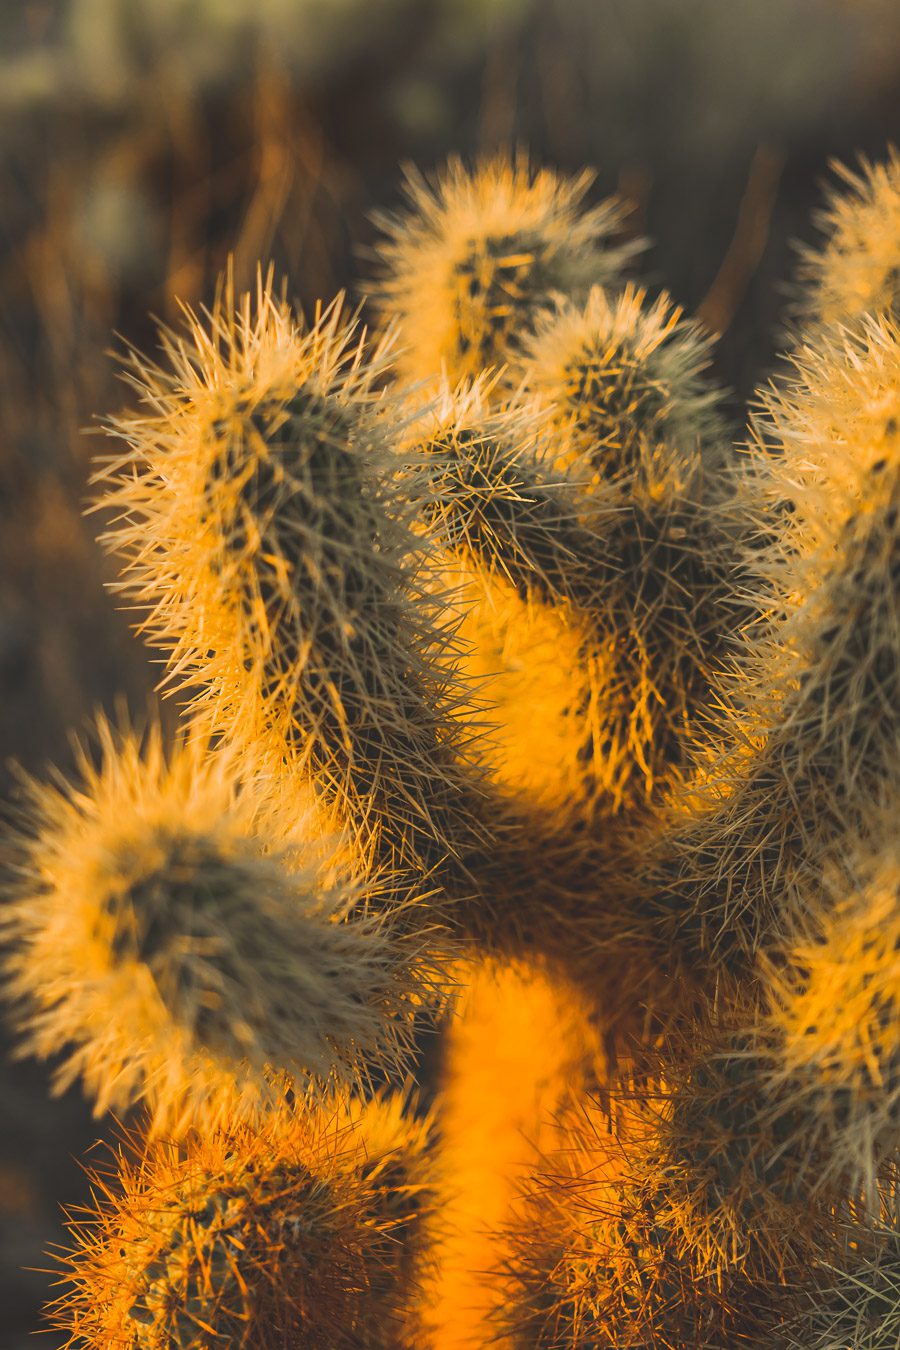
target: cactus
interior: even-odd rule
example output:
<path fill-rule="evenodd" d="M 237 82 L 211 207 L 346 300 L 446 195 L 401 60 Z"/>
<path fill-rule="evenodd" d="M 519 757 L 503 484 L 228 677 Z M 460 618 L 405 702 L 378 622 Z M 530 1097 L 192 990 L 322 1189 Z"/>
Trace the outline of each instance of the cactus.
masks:
<path fill-rule="evenodd" d="M 523 359 L 513 369 L 540 407 L 548 409 L 554 429 L 554 462 L 575 464 L 582 477 L 603 481 L 640 468 L 643 459 L 661 444 L 713 459 L 721 453 L 726 428 L 718 408 L 722 395 L 705 377 L 713 341 L 696 322 L 685 321 L 681 311 L 664 294 L 648 305 L 646 291 L 628 285 L 617 298 L 595 284 L 583 305 L 568 298 L 540 315 L 525 343 Z"/>
<path fill-rule="evenodd" d="M 127 1344 L 138 1350 L 198 1350 L 211 1344 L 266 1347 L 291 1343 L 322 1347 L 402 1345 L 411 1278 L 405 1259 L 424 1183 L 421 1170 L 426 1128 L 377 1098 L 361 1112 L 345 1101 L 290 1102 L 284 1095 L 259 1123 L 227 1126 L 190 1136 L 180 1147 L 160 1140 L 145 1152 L 120 1151 L 114 1180 L 94 1176 L 104 1196 L 101 1209 L 77 1225 L 79 1249 L 74 1265 L 74 1287 L 54 1306 L 56 1325 L 70 1333 L 72 1345 Z"/>
<path fill-rule="evenodd" d="M 188 1100 L 209 1116 L 257 1107 L 269 1096 L 259 1074 L 268 1063 L 326 1083 L 335 1074 L 357 1081 L 372 1068 L 404 1062 L 417 1008 L 440 989 L 440 967 L 407 935 L 371 911 L 378 895 L 377 877 L 363 882 L 338 840 L 320 834 L 310 808 L 298 818 L 295 799 L 288 820 L 247 783 L 238 790 L 227 758 L 212 756 L 203 740 L 181 741 L 168 756 L 156 728 L 143 737 L 99 723 L 99 763 L 83 750 L 78 784 L 28 782 L 15 849 L 20 882 L 2 917 L 10 951 L 6 964 L 10 995 L 18 1001 L 23 1051 L 58 1059 L 53 1081 L 60 1092 L 80 1076 L 100 1115 L 146 1096 L 153 1104 L 157 1128 L 177 1129 Z"/>
<path fill-rule="evenodd" d="M 806 903 L 806 935 L 791 945 L 786 959 L 774 964 L 770 980 L 772 992 L 771 1038 L 777 1053 L 770 1072 L 770 1095 L 787 1097 L 818 1157 L 818 1183 L 848 1183 L 874 1196 L 880 1166 L 894 1155 L 900 1142 L 900 1068 L 898 1026 L 898 988 L 894 966 L 900 910 L 900 877 L 895 842 L 886 833 L 884 841 L 868 839 L 866 850 L 850 848 L 840 870 L 835 862 L 826 874 L 827 909 Z"/>
<path fill-rule="evenodd" d="M 603 1347 L 610 1350 L 628 1346 L 699 1347 L 720 1350 L 742 1343 L 754 1344 L 784 1292 L 777 1260 L 756 1241 L 732 1251 L 733 1231 L 691 1191 L 690 1166 L 663 1132 L 669 1106 L 659 1097 L 653 1110 L 625 1105 L 616 1115 L 623 1138 L 611 1136 L 609 1124 L 593 1109 L 570 1121 L 569 1136 L 535 1179 L 509 1238 L 513 1253 L 507 1302 L 496 1318 L 513 1350 Z"/>
<path fill-rule="evenodd" d="M 458 696 L 453 681 L 429 654 L 439 643 L 453 645 L 453 632 L 431 621 L 408 519 L 410 507 L 386 499 L 393 469 L 375 391 L 386 370 L 389 341 L 364 354 L 365 335 L 336 302 L 306 331 L 260 279 L 254 310 L 248 296 L 237 313 L 229 296 L 214 309 L 207 328 L 191 314 L 187 340 L 164 339 L 172 370 L 153 368 L 137 358 L 135 379 L 152 413 L 119 418 L 112 427 L 130 449 L 102 471 L 107 505 L 121 514 L 105 541 L 127 559 L 121 588 L 146 614 L 143 627 L 165 651 L 174 687 L 191 689 L 191 723 L 206 735 L 223 736 L 254 770 L 278 774 L 288 764 L 302 788 L 311 785 L 330 824 L 354 831 L 361 853 L 375 852 L 389 867 L 427 873 L 472 841 L 473 827 L 464 807 L 467 785 L 452 751 L 457 740 L 447 711 Z"/>
<path fill-rule="evenodd" d="M 900 1287 L 898 1283 L 898 1228 L 896 1178 L 892 1173 L 881 1189 L 878 1213 L 873 1216 L 852 1214 L 844 1221 L 843 1249 L 830 1264 L 823 1263 L 804 1292 L 801 1307 L 789 1318 L 786 1326 L 768 1344 L 775 1350 L 841 1350 L 848 1345 L 857 1350 L 886 1350 L 896 1342 L 900 1326 Z"/>
<path fill-rule="evenodd" d="M 721 392 L 705 377 L 712 341 L 662 295 L 650 306 L 645 292 L 628 287 L 616 300 L 595 286 L 583 306 L 567 300 L 539 317 L 519 371 L 524 388 L 549 418 L 552 464 L 579 482 L 587 499 L 582 511 L 603 537 L 606 567 L 604 612 L 598 622 L 604 647 L 613 654 L 595 724 L 595 757 L 606 766 L 606 790 L 614 811 L 655 797 L 681 759 L 684 745 L 707 698 L 715 670 L 726 654 L 724 639 L 744 618 L 735 586 L 743 519 L 722 469 L 725 439 Z"/>
<path fill-rule="evenodd" d="M 755 621 L 748 625 L 736 678 L 721 681 L 722 714 L 698 753 L 665 831 L 655 846 L 661 907 L 695 958 L 698 942 L 712 961 L 718 975 L 749 970 L 762 946 L 789 934 L 799 889 L 817 884 L 827 855 L 894 798 L 898 743 L 897 474 L 898 330 L 884 317 L 868 319 L 858 333 L 839 332 L 794 356 L 797 377 L 764 395 L 747 491 L 757 500 L 758 534 L 746 553 L 745 586 L 753 585 Z"/>
<path fill-rule="evenodd" d="M 620 208 L 584 205 L 589 181 L 533 172 L 522 157 L 410 180 L 407 214 L 383 218 L 382 337 L 373 344 L 338 300 L 306 323 L 263 281 L 237 304 L 227 284 L 209 313 L 164 336 L 161 365 L 131 358 L 142 407 L 112 424 L 125 447 L 98 468 L 109 546 L 126 559 L 120 584 L 184 700 L 185 735 L 173 747 L 101 724 L 99 763 L 82 754 L 80 782 L 31 783 L 13 839 L 19 867 L 4 914 L 7 977 L 26 1053 L 62 1054 L 58 1085 L 81 1078 L 100 1111 L 146 1098 L 151 1112 L 86 1217 L 74 1219 L 65 1293 L 50 1314 L 75 1347 L 323 1346 L 731 1349 L 887 1347 L 897 1338 L 898 864 L 893 832 L 900 793 L 900 340 L 891 270 L 899 253 L 895 154 L 830 202 L 826 245 L 801 265 L 806 304 L 788 359 L 754 403 L 745 453 L 731 456 L 709 339 L 666 298 L 624 284 Z M 417 1070 L 436 1098 L 425 1115 L 403 1081 Z M 427 1017 L 436 1037 L 430 1059 L 418 1035 Z"/>
<path fill-rule="evenodd" d="M 726 491 L 711 492 L 704 479 L 703 458 L 721 456 L 722 423 L 715 409 L 720 395 L 701 380 L 708 345 L 662 301 L 644 313 L 641 295 L 627 291 L 614 308 L 595 288 L 583 313 L 571 307 L 539 320 L 521 382 L 526 401 L 491 411 L 481 385 L 444 394 L 424 427 L 413 426 L 414 440 L 435 464 L 437 525 L 453 561 L 451 580 L 461 593 L 473 677 L 502 719 L 493 742 L 495 778 L 556 814 L 609 815 L 652 798 L 681 757 L 684 741 L 724 652 L 723 637 L 742 619 L 743 607 L 734 590 L 743 517 Z M 586 341 L 608 361 L 610 391 L 599 376 L 590 396 L 567 405 L 565 362 Z M 645 427 L 630 404 L 647 396 L 659 404 Z M 622 379 L 622 344 L 633 347 L 628 376 Z M 540 733 L 526 733 L 540 707 Z M 619 422 L 633 427 L 625 446 Z M 628 389 L 618 410 L 619 384 Z"/>
<path fill-rule="evenodd" d="M 483 704 L 496 729 L 475 746 L 493 784 L 522 809 L 557 819 L 590 812 L 596 793 L 591 781 L 589 738 L 601 683 L 609 677 L 608 661 L 593 634 L 592 609 L 602 602 L 603 537 L 601 528 L 587 528 L 579 521 L 571 485 L 548 478 L 540 462 L 541 440 L 528 407 L 491 410 L 483 382 L 452 392 L 445 387 L 437 406 L 410 426 L 410 453 L 423 456 L 435 488 L 429 506 L 432 528 L 446 555 L 439 576 L 453 606 L 463 614 L 460 635 L 466 644 L 460 656 L 448 654 L 469 683 L 472 698 L 459 714 L 472 722 Z"/>
<path fill-rule="evenodd" d="M 841 186 L 831 194 L 827 208 L 819 213 L 817 222 L 826 238 L 820 249 L 806 248 L 802 256 L 796 307 L 805 324 L 854 325 L 867 314 L 880 313 L 900 317 L 900 155 L 892 148 L 884 163 L 872 163 L 862 156 L 857 171 L 835 164 Z"/>
<path fill-rule="evenodd" d="M 432 381 L 443 373 L 454 384 L 505 364 L 540 310 L 556 292 L 579 293 L 595 282 L 616 282 L 623 264 L 640 249 L 638 242 L 613 242 L 625 216 L 622 205 L 611 199 L 588 211 L 581 209 L 593 176 L 587 172 L 567 181 L 549 170 L 534 171 L 523 156 L 513 162 L 485 159 L 471 174 L 454 158 L 432 184 L 415 171 L 407 177 L 407 212 L 375 217 L 386 237 L 380 248 L 385 270 L 380 285 L 382 304 L 389 314 L 399 316 L 405 348 L 398 364 L 407 381 Z"/>

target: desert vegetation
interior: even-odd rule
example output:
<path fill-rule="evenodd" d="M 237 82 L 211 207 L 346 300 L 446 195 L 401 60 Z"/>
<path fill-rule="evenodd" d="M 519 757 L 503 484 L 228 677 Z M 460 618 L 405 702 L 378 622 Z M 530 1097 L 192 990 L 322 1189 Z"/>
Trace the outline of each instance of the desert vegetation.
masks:
<path fill-rule="evenodd" d="M 797 0 L 735 5 L 502 0 L 489 6 L 312 0 L 101 5 L 70 0 L 5 24 L 0 371 L 0 729 L 5 753 L 0 859 L 0 976 L 10 1054 L 0 1074 L 0 1345 L 17 1350 L 32 1326 L 57 1348 L 300 1347 L 868 1350 L 897 1343 L 898 1129 L 898 475 L 900 456 L 900 160 L 886 139 L 900 49 L 889 0 Z"/>
<path fill-rule="evenodd" d="M 104 545 L 119 559 L 118 596 L 163 664 L 162 688 L 179 698 L 181 731 L 100 718 L 72 774 L 23 781 L 8 845 L 13 859 L 5 900 L 6 980 L 22 1052 L 54 1059 L 58 1089 L 78 1080 L 98 1111 L 132 1111 L 133 1124 L 72 1225 L 51 1322 L 76 1347 L 336 1346 L 689 1347 L 891 1346 L 895 1339 L 896 1169 L 900 1149 L 896 829 L 900 756 L 900 327 L 900 160 L 843 170 L 821 219 L 821 243 L 802 258 L 784 358 L 736 430 L 709 367 L 714 334 L 639 281 L 641 242 L 626 233 L 621 202 L 584 203 L 590 180 L 533 168 L 523 153 L 411 177 L 405 208 L 385 218 L 370 326 L 340 295 L 305 318 L 268 270 L 242 295 L 226 273 L 211 306 L 162 331 L 157 356 L 126 355 L 131 404 L 113 418 L 93 476 Z"/>

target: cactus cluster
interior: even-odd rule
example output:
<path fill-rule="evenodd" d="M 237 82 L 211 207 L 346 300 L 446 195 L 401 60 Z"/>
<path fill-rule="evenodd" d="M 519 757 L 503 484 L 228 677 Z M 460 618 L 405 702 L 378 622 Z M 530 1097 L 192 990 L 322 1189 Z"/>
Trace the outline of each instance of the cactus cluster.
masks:
<path fill-rule="evenodd" d="M 305 321 L 262 274 L 255 294 L 236 298 L 227 280 L 211 308 L 163 335 L 159 362 L 129 358 L 137 405 L 108 426 L 118 445 L 96 468 L 107 546 L 122 559 L 120 588 L 161 657 L 184 724 L 179 740 L 102 723 L 73 780 L 25 781 L 9 838 L 15 862 L 3 912 L 7 984 L 24 1052 L 55 1060 L 58 1088 L 79 1080 L 100 1111 L 145 1106 L 89 1210 L 73 1216 L 64 1291 L 49 1313 L 74 1350 L 305 1347 L 734 1350 L 889 1350 L 900 1328 L 897 1182 L 900 1142 L 900 864 L 895 836 L 900 778 L 900 159 L 850 172 L 822 218 L 826 242 L 803 257 L 786 358 L 737 429 L 711 373 L 712 339 L 665 294 L 653 297 L 631 276 L 641 250 L 617 201 L 586 207 L 590 177 L 568 181 L 519 157 L 411 180 L 405 212 L 385 218 L 375 339 L 339 298 Z"/>

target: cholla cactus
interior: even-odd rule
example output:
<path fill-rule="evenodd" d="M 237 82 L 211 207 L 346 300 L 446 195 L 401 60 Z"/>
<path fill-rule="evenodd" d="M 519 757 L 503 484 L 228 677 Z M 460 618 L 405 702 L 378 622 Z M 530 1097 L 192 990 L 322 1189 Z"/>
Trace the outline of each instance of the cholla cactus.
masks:
<path fill-rule="evenodd" d="M 394 464 L 386 444 L 387 416 L 377 408 L 376 389 L 387 373 L 388 341 L 365 355 L 365 335 L 335 302 L 307 331 L 260 280 L 254 308 L 248 295 L 236 313 L 229 297 L 215 308 L 207 325 L 190 313 L 188 340 L 163 339 L 171 370 L 136 361 L 136 382 L 148 410 L 112 424 L 130 450 L 103 470 L 107 505 L 122 514 L 105 539 L 127 559 L 121 588 L 147 615 L 143 627 L 167 653 L 171 681 L 194 692 L 191 723 L 205 734 L 223 736 L 254 771 L 279 772 L 286 763 L 303 789 L 311 785 L 329 821 L 354 831 L 363 853 L 375 852 L 390 866 L 429 871 L 469 841 L 463 776 L 454 760 L 454 681 L 429 653 L 454 635 L 432 621 L 409 527 L 409 507 L 386 499 Z"/>
<path fill-rule="evenodd" d="M 815 264 L 805 329 L 786 368 L 756 401 L 749 455 L 731 459 L 708 339 L 668 301 L 619 284 L 630 246 L 609 244 L 621 220 L 614 206 L 582 210 L 587 183 L 493 161 L 468 174 L 456 160 L 433 188 L 414 177 L 408 215 L 387 220 L 382 310 L 401 324 L 406 351 L 395 357 L 391 329 L 374 347 L 336 301 L 307 326 L 263 283 L 236 307 L 228 290 L 182 337 L 166 335 L 161 367 L 132 363 L 144 407 L 113 425 L 128 447 L 98 472 L 116 516 L 106 540 L 127 559 L 121 585 L 187 701 L 188 736 L 171 751 L 102 729 L 101 763 L 83 762 L 81 784 L 33 787 L 17 837 L 21 876 L 5 915 L 24 1048 L 46 1057 L 65 1043 L 60 1085 L 81 1077 L 101 1108 L 149 1098 L 152 1136 L 78 1234 L 57 1319 L 75 1347 L 302 1346 L 528 1347 L 885 1348 L 897 1340 L 898 860 L 892 833 L 900 795 L 900 342 L 888 259 L 898 254 L 895 156 L 831 208 L 832 241 Z M 410 1099 L 374 1091 L 407 1070 L 413 1033 L 457 985 L 469 986 L 439 1038 L 434 1131 Z"/>
<path fill-rule="evenodd" d="M 900 335 L 891 321 L 870 319 L 858 334 L 840 333 L 797 356 L 798 378 L 767 395 L 760 423 L 754 490 L 760 494 L 760 530 L 769 536 L 755 548 L 747 570 L 757 572 L 759 622 L 751 628 L 738 678 L 731 682 L 728 711 L 681 804 L 671 836 L 662 843 L 663 867 L 673 873 L 667 903 L 687 909 L 688 921 L 721 970 L 753 960 L 761 945 L 791 932 L 791 915 L 802 891 L 817 887 L 825 859 L 854 830 L 865 831 L 872 811 L 895 808 L 900 698 L 897 652 L 900 627 L 897 569 L 900 446 L 896 408 L 900 387 Z"/>
<path fill-rule="evenodd" d="M 623 265 L 640 246 L 614 239 L 623 224 L 624 208 L 612 199 L 588 211 L 581 209 L 593 175 L 586 173 L 567 181 L 549 170 L 534 171 L 524 157 L 514 161 L 486 160 L 471 174 L 454 158 L 433 184 L 411 171 L 407 183 L 408 212 L 376 217 L 387 237 L 381 248 L 387 272 L 380 285 L 385 312 L 399 317 L 404 348 L 398 362 L 406 380 L 430 382 L 443 374 L 453 383 L 503 365 L 515 351 L 539 310 L 557 293 L 584 293 L 593 283 L 616 283 Z"/>
<path fill-rule="evenodd" d="M 19 884 L 2 918 L 11 949 L 6 965 L 11 995 L 19 1001 L 23 1051 L 57 1059 L 54 1080 L 59 1091 L 80 1077 L 101 1113 L 146 1096 L 153 1104 L 157 1127 L 177 1128 L 188 1100 L 209 1115 L 259 1106 L 269 1095 L 261 1073 L 268 1063 L 326 1083 L 334 1074 L 355 1079 L 402 1059 L 412 1035 L 414 1012 L 440 985 L 424 951 L 372 911 L 381 892 L 376 878 L 364 884 L 340 843 L 320 835 L 311 807 L 298 816 L 299 803 L 292 798 L 289 821 L 247 784 L 237 789 L 228 759 L 212 756 L 203 740 L 182 742 L 167 756 L 157 730 L 142 738 L 99 724 L 99 763 L 83 751 L 78 784 L 29 782 L 17 845 Z"/>
<path fill-rule="evenodd" d="M 827 209 L 819 214 L 817 223 L 827 238 L 820 249 L 804 249 L 800 276 L 804 285 L 797 298 L 797 308 L 806 323 L 854 324 L 866 314 L 885 313 L 900 317 L 900 155 L 892 148 L 885 162 L 874 164 L 862 157 L 857 171 L 836 164 L 841 187 L 832 191 Z"/>
<path fill-rule="evenodd" d="M 616 300 L 595 286 L 583 306 L 568 299 L 539 317 L 520 369 L 523 387 L 549 418 L 548 454 L 555 470 L 582 484 L 585 498 L 581 513 L 604 542 L 605 604 L 599 609 L 597 638 L 607 654 L 603 693 L 595 706 L 594 755 L 604 769 L 604 787 L 614 811 L 655 797 L 679 761 L 725 652 L 725 639 L 744 618 L 735 580 L 744 523 L 722 470 L 724 434 L 720 392 L 705 376 L 712 341 L 662 295 L 650 306 L 645 292 L 628 287 Z"/>
<path fill-rule="evenodd" d="M 547 409 L 554 427 L 553 452 L 556 463 L 573 465 L 581 478 L 612 479 L 641 467 L 642 459 L 662 444 L 677 447 L 682 454 L 698 453 L 708 458 L 721 455 L 725 429 L 718 407 L 723 395 L 705 378 L 713 339 L 695 322 L 688 321 L 664 294 L 648 305 L 645 291 L 629 286 L 614 298 L 601 286 L 593 286 L 584 305 L 569 298 L 537 317 L 534 333 L 525 342 L 524 357 L 515 370 L 540 407 Z"/>
<path fill-rule="evenodd" d="M 702 387 L 707 345 L 662 302 L 644 315 L 640 296 L 627 292 L 614 309 L 596 289 L 583 313 L 570 307 L 539 330 L 523 372 L 524 400 L 492 412 L 482 386 L 446 391 L 413 437 L 435 464 L 437 530 L 453 560 L 450 579 L 460 593 L 471 675 L 496 712 L 500 732 L 484 744 L 495 779 L 557 817 L 609 815 L 653 797 L 682 756 L 683 742 L 708 691 L 728 634 L 744 614 L 734 586 L 743 519 L 723 488 L 713 494 L 704 480 L 703 452 L 712 457 L 721 431 L 716 389 Z M 572 356 L 585 341 L 607 358 L 611 392 L 600 387 L 570 407 L 564 394 L 569 377 L 552 352 L 560 344 Z M 625 345 L 630 347 L 628 385 L 641 380 L 657 411 L 646 425 L 615 394 Z M 621 423 L 634 427 L 623 445 Z"/>
<path fill-rule="evenodd" d="M 660 1123 L 669 1113 L 662 1097 L 653 1112 L 625 1107 L 625 1121 L 617 1117 L 625 1139 L 612 1136 L 606 1119 L 589 1109 L 569 1122 L 570 1134 L 538 1175 L 509 1237 L 512 1253 L 507 1301 L 497 1318 L 514 1350 L 603 1347 L 656 1346 L 669 1350 L 690 1346 L 722 1350 L 740 1343 L 757 1344 L 755 1338 L 770 1322 L 781 1291 L 778 1262 L 755 1239 L 737 1251 L 721 1242 L 733 1238 L 733 1229 L 691 1192 L 689 1163 L 666 1150 Z"/>
<path fill-rule="evenodd" d="M 53 1306 L 54 1321 L 74 1346 L 129 1345 L 138 1350 L 198 1350 L 211 1344 L 265 1348 L 294 1344 L 322 1348 L 403 1345 L 413 1277 L 406 1258 L 426 1180 L 422 1167 L 427 1125 L 377 1098 L 362 1110 L 343 1099 L 289 1103 L 286 1095 L 257 1124 L 232 1125 L 190 1136 L 180 1147 L 161 1141 L 136 1157 L 120 1151 L 116 1178 L 93 1177 L 104 1199 L 88 1220 L 74 1220 L 78 1251 L 72 1262 L 73 1288 Z"/>
<path fill-rule="evenodd" d="M 831 1263 L 823 1264 L 803 1293 L 802 1305 L 779 1334 L 767 1343 L 775 1350 L 843 1350 L 847 1345 L 857 1350 L 887 1350 L 895 1344 L 900 1330 L 900 1260 L 896 1178 L 893 1173 L 881 1189 L 877 1216 L 851 1214 L 844 1225 L 843 1237 L 844 1249 Z"/>
<path fill-rule="evenodd" d="M 825 913 L 808 902 L 807 937 L 792 946 L 788 960 L 773 967 L 772 1040 L 774 1050 L 770 1095 L 787 1099 L 796 1127 L 803 1130 L 818 1159 L 818 1182 L 861 1184 L 869 1197 L 876 1194 L 876 1179 L 881 1163 L 895 1155 L 900 1141 L 900 1038 L 898 1034 L 900 986 L 897 981 L 896 954 L 900 946 L 900 867 L 895 840 L 889 837 L 882 844 L 869 838 L 867 850 L 848 850 L 849 860 L 840 873 L 835 865 L 826 877 L 829 904 Z"/>
<path fill-rule="evenodd" d="M 778 513 L 779 530 L 771 536 L 770 548 L 784 575 L 796 567 L 795 556 L 827 555 L 837 533 L 856 513 L 865 514 L 880 502 L 896 471 L 900 447 L 900 394 L 897 377 L 900 360 L 900 323 L 884 312 L 867 316 L 851 332 L 839 327 L 817 335 L 791 355 L 789 374 L 762 392 L 760 413 L 755 420 L 757 478 L 767 510 Z M 798 582 L 790 577 L 779 586 L 786 593 Z"/>
<path fill-rule="evenodd" d="M 490 409 L 489 387 L 484 381 L 452 391 L 446 386 L 433 406 L 410 426 L 410 453 L 423 456 L 435 488 L 429 511 L 433 530 L 445 553 L 439 579 L 452 607 L 462 613 L 462 653 L 448 656 L 467 681 L 472 695 L 457 715 L 472 721 L 484 706 L 496 728 L 475 747 L 493 784 L 520 809 L 560 821 L 591 813 L 597 794 L 590 741 L 602 684 L 610 677 L 608 655 L 594 635 L 594 609 L 603 605 L 604 533 L 598 521 L 589 529 L 579 521 L 574 487 L 547 474 L 541 463 L 542 438 L 532 409 L 525 406 Z"/>

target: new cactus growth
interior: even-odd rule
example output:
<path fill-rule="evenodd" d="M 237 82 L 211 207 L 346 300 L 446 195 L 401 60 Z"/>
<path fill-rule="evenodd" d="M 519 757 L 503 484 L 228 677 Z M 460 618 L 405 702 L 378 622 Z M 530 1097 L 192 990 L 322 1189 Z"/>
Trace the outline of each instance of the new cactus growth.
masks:
<path fill-rule="evenodd" d="M 648 304 L 646 292 L 628 285 L 620 295 L 614 297 L 602 286 L 593 286 L 583 304 L 564 299 L 538 316 L 520 362 L 513 369 L 540 407 L 548 409 L 556 434 L 552 452 L 557 463 L 571 463 L 583 477 L 607 480 L 641 468 L 643 458 L 663 443 L 676 447 L 684 454 L 697 453 L 708 458 L 721 454 L 726 427 L 718 410 L 722 395 L 705 377 L 713 341 L 697 322 L 688 321 L 665 295 Z"/>
<path fill-rule="evenodd" d="M 186 733 L 174 746 L 101 727 L 101 757 L 82 756 L 79 781 L 29 785 L 14 841 L 18 870 L 4 914 L 7 976 L 25 1052 L 62 1056 L 58 1085 L 81 1079 L 101 1111 L 146 1099 L 150 1115 L 87 1217 L 75 1219 L 65 1292 L 51 1312 L 73 1350 L 372 1346 L 403 1350 L 638 1350 L 888 1350 L 900 1324 L 896 1173 L 900 1147 L 900 898 L 895 834 L 900 785 L 900 348 L 895 284 L 900 258 L 897 156 L 832 197 L 824 247 L 804 262 L 805 303 L 790 357 L 754 402 L 743 451 L 731 456 L 709 338 L 670 302 L 622 281 L 633 255 L 618 205 L 587 206 L 590 176 L 567 181 L 516 158 L 411 181 L 406 214 L 386 218 L 378 299 L 386 335 L 373 343 L 337 300 L 306 323 L 261 279 L 254 297 L 222 291 L 212 310 L 164 337 L 160 365 L 131 359 L 141 405 L 111 426 L 125 446 L 98 467 L 109 547 L 125 557 L 120 587 L 165 661 L 164 683 L 183 695 Z M 405 1084 L 416 1071 L 436 1099 L 426 1116 Z M 435 1039 L 427 1069 L 419 1032 L 427 1014 Z"/>
<path fill-rule="evenodd" d="M 650 305 L 644 292 L 628 286 L 618 298 L 595 286 L 582 306 L 569 298 L 538 318 L 519 370 L 522 386 L 546 414 L 553 434 L 547 439 L 552 466 L 583 486 L 583 514 L 604 540 L 604 605 L 598 609 L 598 638 L 608 654 L 603 693 L 597 704 L 594 755 L 604 769 L 604 789 L 614 812 L 654 796 L 678 764 L 730 635 L 743 619 L 735 583 L 742 521 L 721 471 L 726 430 L 720 410 L 722 393 L 705 377 L 712 340 L 663 296 Z M 718 464 L 720 482 L 710 472 Z"/>

